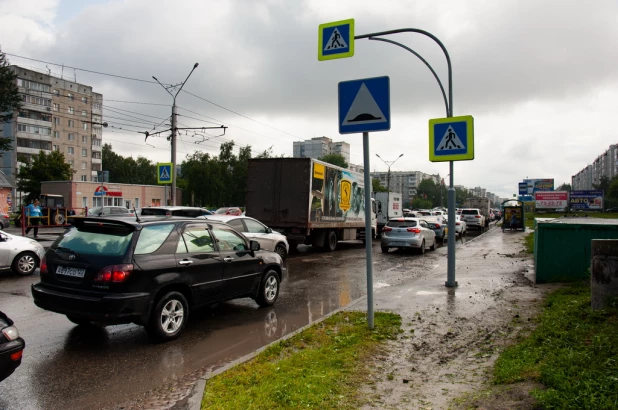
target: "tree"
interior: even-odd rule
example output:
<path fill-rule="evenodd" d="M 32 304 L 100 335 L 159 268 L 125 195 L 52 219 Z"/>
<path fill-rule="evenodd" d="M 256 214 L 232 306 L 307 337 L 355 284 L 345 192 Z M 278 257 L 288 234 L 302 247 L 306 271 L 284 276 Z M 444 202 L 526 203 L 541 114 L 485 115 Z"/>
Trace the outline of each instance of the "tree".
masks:
<path fill-rule="evenodd" d="M 332 154 L 328 154 L 318 158 L 321 161 L 325 162 L 344 168 L 348 168 L 348 164 L 345 159 L 341 154 L 334 153 Z"/>
<path fill-rule="evenodd" d="M 15 112 L 19 111 L 23 102 L 17 86 L 17 75 L 9 68 L 10 64 L 5 55 L 0 49 L 0 126 L 11 121 Z M 12 139 L 2 137 L 0 140 L 0 157 L 2 157 L 2 151 L 8 151 L 12 149 Z"/>
<path fill-rule="evenodd" d="M 387 192 L 387 188 L 382 186 L 379 179 L 375 178 L 373 178 L 372 181 L 372 191 L 375 192 Z"/>
<path fill-rule="evenodd" d="M 415 209 L 428 209 L 432 208 L 432 204 L 431 200 L 420 198 L 422 197 L 417 197 L 411 201 L 411 207 Z"/>
<path fill-rule="evenodd" d="M 593 184 L 593 188 L 597 190 L 603 190 L 604 192 L 608 192 L 611 180 L 606 175 L 602 175 L 600 179 L 599 184 Z"/>
<path fill-rule="evenodd" d="M 102 151 L 102 169 L 109 171 L 109 182 L 133 184 L 157 185 L 157 167 L 153 162 L 144 157 L 138 156 L 137 161 L 131 157 L 124 157 L 113 152 L 112 146 L 108 144 L 104 144 Z"/>
<path fill-rule="evenodd" d="M 616 178 L 613 178 L 610 184 L 608 191 L 605 192 L 605 195 L 610 199 L 618 199 L 618 178 L 614 177 Z"/>
<path fill-rule="evenodd" d="M 17 190 L 28 193 L 24 200 L 26 204 L 35 199 L 40 197 L 41 191 L 41 183 L 44 181 L 61 181 L 72 180 L 74 172 L 70 164 L 66 163 L 64 155 L 58 151 L 52 151 L 48 154 L 41 150 L 38 155 L 33 155 L 29 163 L 22 159 L 21 162 L 26 162 L 25 165 L 21 166 L 17 174 Z"/>
<path fill-rule="evenodd" d="M 569 191 L 569 193 L 572 189 L 571 184 L 566 183 L 562 183 L 557 189 L 559 191 Z"/>
<path fill-rule="evenodd" d="M 426 199 L 432 204 L 428 208 L 434 207 L 439 205 L 440 199 L 440 187 L 431 179 L 425 179 L 420 182 L 417 189 L 417 193 L 421 199 Z"/>

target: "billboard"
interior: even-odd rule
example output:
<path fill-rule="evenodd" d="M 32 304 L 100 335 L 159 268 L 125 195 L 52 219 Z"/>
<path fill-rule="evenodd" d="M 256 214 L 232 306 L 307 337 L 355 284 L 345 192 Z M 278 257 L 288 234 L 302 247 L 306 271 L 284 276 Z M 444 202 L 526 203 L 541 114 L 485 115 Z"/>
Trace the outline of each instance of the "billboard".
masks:
<path fill-rule="evenodd" d="M 554 179 L 524 179 L 524 181 L 527 185 L 527 195 L 532 195 L 536 192 L 541 191 L 554 191 Z"/>
<path fill-rule="evenodd" d="M 573 209 L 594 210 L 603 211 L 603 190 L 575 190 L 570 192 L 569 206 Z"/>
<path fill-rule="evenodd" d="M 525 182 L 521 182 L 520 184 L 519 182 L 519 187 L 518 192 L 519 190 L 519 195 L 527 195 L 528 193 L 527 187 L 527 183 Z"/>
<path fill-rule="evenodd" d="M 568 204 L 568 191 L 540 191 L 535 193 L 535 205 L 536 209 L 558 209 L 567 208 Z"/>
<path fill-rule="evenodd" d="M 311 207 L 310 222 L 353 222 L 362 224 L 365 218 L 364 197 L 364 184 L 363 175 L 333 167 L 317 162 L 313 162 L 311 197 Z"/>

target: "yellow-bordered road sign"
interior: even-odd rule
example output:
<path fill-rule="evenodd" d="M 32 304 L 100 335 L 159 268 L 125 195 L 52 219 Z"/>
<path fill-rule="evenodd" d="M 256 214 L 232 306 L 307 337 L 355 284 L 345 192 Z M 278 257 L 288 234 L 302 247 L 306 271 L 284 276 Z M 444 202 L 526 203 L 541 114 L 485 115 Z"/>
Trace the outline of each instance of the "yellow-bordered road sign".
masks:
<path fill-rule="evenodd" d="M 327 60 L 350 57 L 354 56 L 354 18 L 345 20 L 323 24 L 319 25 L 318 42 L 318 60 L 322 61 Z"/>
<path fill-rule="evenodd" d="M 474 121 L 473 117 L 468 115 L 448 118 L 433 119 L 429 120 L 429 160 L 433 162 L 451 161 L 474 160 Z"/>
<path fill-rule="evenodd" d="M 172 174 L 173 172 L 172 167 L 173 163 L 157 163 L 157 180 L 158 184 L 172 184 Z"/>

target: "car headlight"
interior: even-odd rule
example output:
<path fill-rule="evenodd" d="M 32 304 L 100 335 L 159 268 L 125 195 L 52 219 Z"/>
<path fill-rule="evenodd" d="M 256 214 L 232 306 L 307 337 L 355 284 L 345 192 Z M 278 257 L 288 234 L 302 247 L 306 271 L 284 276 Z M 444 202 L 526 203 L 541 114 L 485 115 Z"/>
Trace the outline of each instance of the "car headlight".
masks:
<path fill-rule="evenodd" d="M 16 327 L 14 326 L 10 326 L 3 329 L 2 328 L 2 332 L 6 338 L 10 341 L 17 340 L 15 339 L 19 338 L 19 333 Z"/>

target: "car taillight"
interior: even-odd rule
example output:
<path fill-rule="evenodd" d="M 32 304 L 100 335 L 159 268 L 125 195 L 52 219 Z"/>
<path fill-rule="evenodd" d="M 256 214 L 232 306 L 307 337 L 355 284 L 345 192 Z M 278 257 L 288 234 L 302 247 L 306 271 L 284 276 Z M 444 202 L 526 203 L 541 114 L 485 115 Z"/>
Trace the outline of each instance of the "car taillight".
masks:
<path fill-rule="evenodd" d="M 13 353 L 10 356 L 11 360 L 16 361 L 20 360 L 22 358 L 23 354 L 23 350 L 20 350 L 20 351 Z"/>
<path fill-rule="evenodd" d="M 94 280 L 96 282 L 104 282 L 108 283 L 110 282 L 119 283 L 124 282 L 127 280 L 133 269 L 133 264 L 120 264 L 118 265 L 113 265 L 107 266 L 101 269 L 97 274 Z"/>
<path fill-rule="evenodd" d="M 45 255 L 41 260 L 40 265 L 40 274 L 48 274 L 48 267 Z"/>
<path fill-rule="evenodd" d="M 419 228 L 407 228 L 407 230 L 408 232 L 421 233 L 421 229 Z"/>
<path fill-rule="evenodd" d="M 390 227 L 385 226 L 382 230 L 385 232 L 392 231 L 392 228 Z"/>
<path fill-rule="evenodd" d="M 438 224 L 435 224 L 435 229 L 439 229 L 442 227 Z"/>
<path fill-rule="evenodd" d="M 476 218 L 480 219 L 482 217 L 479 215 L 475 215 L 475 219 Z"/>
<path fill-rule="evenodd" d="M 459 226 L 460 224 L 460 222 L 456 222 L 456 225 Z"/>

